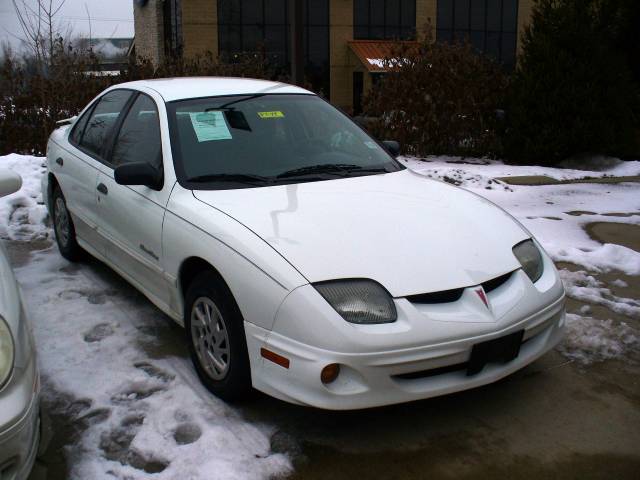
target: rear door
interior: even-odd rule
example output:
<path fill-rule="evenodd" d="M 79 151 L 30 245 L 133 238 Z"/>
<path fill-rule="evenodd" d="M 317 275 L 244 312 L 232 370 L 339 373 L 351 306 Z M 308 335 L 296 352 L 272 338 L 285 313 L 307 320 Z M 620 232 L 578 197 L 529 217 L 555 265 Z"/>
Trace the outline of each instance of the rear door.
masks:
<path fill-rule="evenodd" d="M 75 226 L 77 236 L 82 244 L 101 256 L 105 254 L 104 243 L 97 231 L 98 218 L 97 207 L 97 193 L 96 189 L 100 166 L 106 154 L 105 146 L 112 134 L 120 114 L 127 104 L 132 92 L 128 90 L 119 89 L 108 92 L 93 103 L 79 119 L 71 130 L 68 138 L 69 148 L 55 153 L 55 158 L 51 158 L 50 167 L 60 185 Z"/>
<path fill-rule="evenodd" d="M 102 166 L 98 179 L 98 210 L 100 219 L 98 230 L 105 237 L 107 258 L 118 271 L 154 301 L 162 306 L 168 304 L 169 289 L 163 273 L 162 262 L 162 227 L 166 205 L 173 184 L 165 180 L 156 190 L 145 186 L 131 186 L 119 185 L 114 179 L 114 169 L 127 163 L 142 162 L 151 164 L 154 168 L 163 173 L 163 153 L 158 109 L 154 100 L 145 93 L 138 92 L 122 121 L 111 148 L 108 162 Z"/>

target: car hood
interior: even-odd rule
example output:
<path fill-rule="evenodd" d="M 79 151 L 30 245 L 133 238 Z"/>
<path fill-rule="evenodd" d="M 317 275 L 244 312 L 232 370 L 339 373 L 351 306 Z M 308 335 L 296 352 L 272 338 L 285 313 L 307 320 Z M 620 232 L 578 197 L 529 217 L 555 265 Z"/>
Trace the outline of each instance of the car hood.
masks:
<path fill-rule="evenodd" d="M 368 278 L 379 282 L 395 297 L 432 292 L 475 285 L 521 267 L 512 252 L 512 246 L 530 236 L 508 214 L 485 199 L 462 189 L 430 179 L 409 170 L 392 173 L 268 187 L 194 192 L 196 198 L 236 219 L 268 243 L 300 272 L 310 282 L 347 278 Z"/>

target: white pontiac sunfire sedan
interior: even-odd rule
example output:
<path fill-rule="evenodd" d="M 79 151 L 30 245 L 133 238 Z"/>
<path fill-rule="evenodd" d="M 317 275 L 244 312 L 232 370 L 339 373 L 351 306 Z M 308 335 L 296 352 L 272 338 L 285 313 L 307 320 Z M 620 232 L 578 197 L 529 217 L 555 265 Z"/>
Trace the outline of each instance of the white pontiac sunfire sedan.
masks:
<path fill-rule="evenodd" d="M 529 364 L 560 342 L 564 328 L 564 289 L 552 261 L 527 230 L 501 209 L 468 191 L 411 172 L 394 159 L 398 146 L 396 142 L 377 142 L 342 113 L 311 92 L 283 83 L 233 78 L 182 78 L 131 82 L 108 88 L 75 117 L 53 132 L 48 143 L 48 171 L 43 186 L 61 255 L 73 261 L 86 251 L 111 266 L 184 328 L 195 368 L 203 383 L 216 395 L 232 401 L 254 388 L 286 401 L 328 409 L 357 409 L 427 398 L 491 383 Z"/>

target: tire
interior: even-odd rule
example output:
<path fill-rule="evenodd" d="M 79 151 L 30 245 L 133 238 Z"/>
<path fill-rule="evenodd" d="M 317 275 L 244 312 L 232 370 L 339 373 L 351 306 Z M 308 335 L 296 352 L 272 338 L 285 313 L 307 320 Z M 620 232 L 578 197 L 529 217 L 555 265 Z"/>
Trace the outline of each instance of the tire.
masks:
<path fill-rule="evenodd" d="M 67 208 L 65 200 L 59 186 L 55 186 L 52 197 L 52 216 L 55 236 L 57 245 L 62 256 L 69 261 L 74 262 L 82 259 L 85 253 L 77 243 L 75 229 L 71 216 Z"/>
<path fill-rule="evenodd" d="M 242 316 L 230 293 L 224 288 L 216 275 L 211 272 L 203 272 L 196 277 L 188 288 L 185 299 L 184 323 L 188 346 L 195 369 L 203 385 L 215 395 L 226 401 L 236 401 L 248 398 L 252 390 L 250 367 Z"/>

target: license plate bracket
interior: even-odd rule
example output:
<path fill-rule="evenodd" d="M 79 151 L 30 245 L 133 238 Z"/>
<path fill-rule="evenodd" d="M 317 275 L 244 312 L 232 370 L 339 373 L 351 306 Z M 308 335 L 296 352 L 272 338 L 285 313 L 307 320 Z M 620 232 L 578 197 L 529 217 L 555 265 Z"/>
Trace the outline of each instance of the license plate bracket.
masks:
<path fill-rule="evenodd" d="M 473 346 L 469 362 L 467 368 L 467 376 L 471 376 L 480 373 L 487 363 L 506 363 L 514 359 L 518 356 L 524 334 L 524 329 L 511 334 L 484 342 L 478 343 Z"/>

